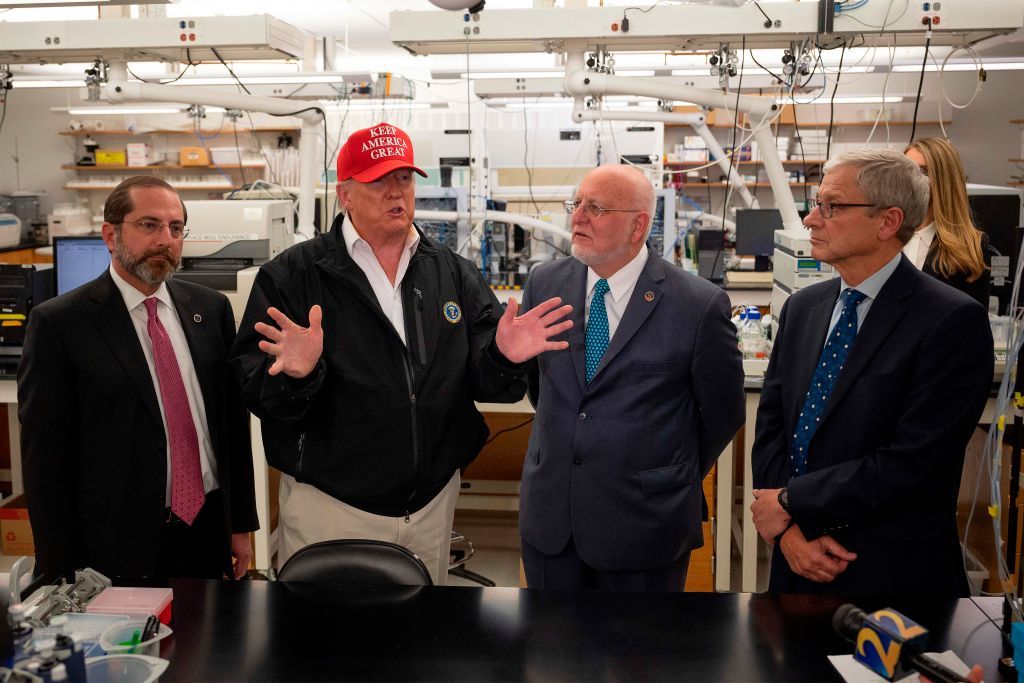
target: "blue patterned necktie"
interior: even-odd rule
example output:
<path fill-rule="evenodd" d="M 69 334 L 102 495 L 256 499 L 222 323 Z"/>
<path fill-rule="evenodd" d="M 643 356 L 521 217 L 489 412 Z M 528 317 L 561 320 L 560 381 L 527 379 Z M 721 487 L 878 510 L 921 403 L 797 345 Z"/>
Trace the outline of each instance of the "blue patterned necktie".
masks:
<path fill-rule="evenodd" d="M 590 308 L 590 312 L 586 330 L 586 380 L 588 384 L 592 379 L 609 344 L 609 327 L 605 302 L 605 294 L 610 290 L 607 280 L 602 278 L 598 280 L 595 286 Z"/>
<path fill-rule="evenodd" d="M 846 289 L 843 294 L 844 304 L 839 318 L 825 344 L 815 369 L 797 424 L 790 452 L 791 466 L 793 476 L 800 476 L 806 473 L 809 444 L 819 425 L 830 395 L 849 354 L 850 349 L 857 333 L 858 322 L 856 306 L 867 297 L 863 293 L 853 289 Z"/>

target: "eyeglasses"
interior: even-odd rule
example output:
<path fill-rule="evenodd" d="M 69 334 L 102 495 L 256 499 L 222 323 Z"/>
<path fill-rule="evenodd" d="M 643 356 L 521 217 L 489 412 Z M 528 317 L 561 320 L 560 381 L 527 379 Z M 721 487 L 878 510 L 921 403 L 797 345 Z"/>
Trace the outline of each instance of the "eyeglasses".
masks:
<path fill-rule="evenodd" d="M 835 208 L 846 207 L 874 207 L 874 204 L 862 203 L 841 203 L 825 201 L 821 201 L 816 199 L 809 199 L 807 203 L 809 210 L 812 211 L 817 207 L 820 211 L 822 217 L 827 219 L 833 217 Z"/>
<path fill-rule="evenodd" d="M 164 229 L 165 227 L 169 229 L 172 238 L 177 239 L 182 239 L 187 236 L 189 232 L 184 223 L 176 222 L 166 223 L 150 219 L 143 219 L 136 221 L 124 221 L 121 223 L 129 223 L 133 224 L 142 232 L 147 235 L 152 235 Z"/>
<path fill-rule="evenodd" d="M 605 214 L 612 212 L 641 212 L 641 210 L 623 209 L 609 209 L 603 208 L 596 204 L 591 202 L 585 203 L 574 200 L 567 200 L 562 202 L 567 214 L 573 214 L 577 208 L 582 208 L 585 216 L 591 220 L 597 220 Z"/>

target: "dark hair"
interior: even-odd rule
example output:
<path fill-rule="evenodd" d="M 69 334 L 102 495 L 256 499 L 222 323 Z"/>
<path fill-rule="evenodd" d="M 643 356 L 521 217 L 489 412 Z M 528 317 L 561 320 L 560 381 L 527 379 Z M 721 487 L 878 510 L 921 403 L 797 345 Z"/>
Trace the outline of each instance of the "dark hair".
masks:
<path fill-rule="evenodd" d="M 131 190 L 139 188 L 155 188 L 164 189 L 174 193 L 178 198 L 182 208 L 184 220 L 187 224 L 187 210 L 176 189 L 163 179 L 152 176 L 133 176 L 122 181 L 109 195 L 104 205 L 104 222 L 109 223 L 119 228 L 126 216 L 134 210 L 134 206 L 131 196 Z"/>

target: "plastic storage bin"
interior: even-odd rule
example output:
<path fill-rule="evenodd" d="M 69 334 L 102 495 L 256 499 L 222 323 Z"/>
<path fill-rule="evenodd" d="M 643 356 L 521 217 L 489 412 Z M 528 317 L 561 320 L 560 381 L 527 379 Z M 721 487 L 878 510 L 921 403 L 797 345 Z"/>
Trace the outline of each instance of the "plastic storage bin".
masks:
<path fill-rule="evenodd" d="M 173 631 L 167 626 L 161 623 L 158 628 L 156 635 L 145 641 L 132 645 L 124 643 L 130 643 L 136 633 L 142 634 L 146 621 L 133 619 L 115 624 L 107 628 L 99 637 L 99 645 L 107 654 L 137 654 L 155 657 L 159 655 L 160 641 L 171 635 Z"/>
<path fill-rule="evenodd" d="M 144 619 L 150 615 L 156 615 L 164 625 L 170 622 L 173 593 L 171 588 L 113 587 L 107 587 L 87 605 L 86 612 L 92 614 L 110 614 L 123 615 Z"/>
<path fill-rule="evenodd" d="M 87 658 L 86 663 L 86 673 L 89 683 L 151 683 L 157 680 L 166 669 L 169 664 L 168 660 L 140 655 L 109 655 L 103 657 Z"/>

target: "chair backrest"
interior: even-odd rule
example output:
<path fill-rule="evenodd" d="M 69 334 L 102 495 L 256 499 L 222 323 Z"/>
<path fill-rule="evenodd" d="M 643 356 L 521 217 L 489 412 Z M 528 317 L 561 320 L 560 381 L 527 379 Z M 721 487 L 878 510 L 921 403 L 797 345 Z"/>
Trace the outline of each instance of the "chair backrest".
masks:
<path fill-rule="evenodd" d="M 424 563 L 414 554 L 404 547 L 389 542 L 353 539 L 341 539 L 321 542 L 304 547 L 289 558 L 278 574 L 278 581 L 342 584 L 356 584 L 368 586 L 421 585 L 432 585 L 432 579 Z"/>

